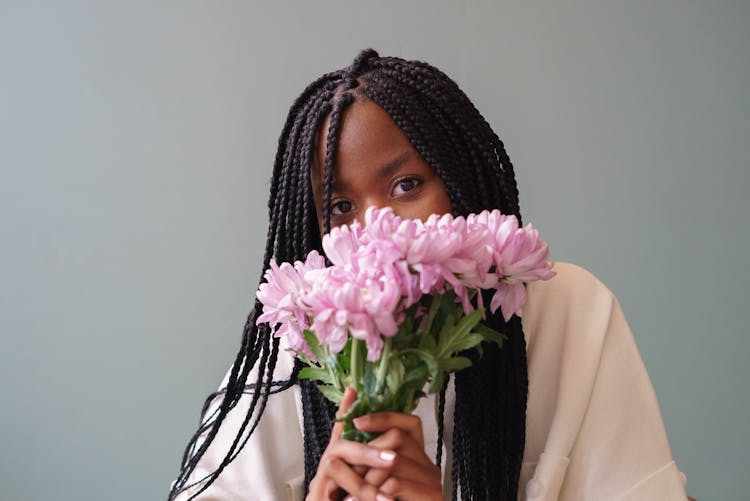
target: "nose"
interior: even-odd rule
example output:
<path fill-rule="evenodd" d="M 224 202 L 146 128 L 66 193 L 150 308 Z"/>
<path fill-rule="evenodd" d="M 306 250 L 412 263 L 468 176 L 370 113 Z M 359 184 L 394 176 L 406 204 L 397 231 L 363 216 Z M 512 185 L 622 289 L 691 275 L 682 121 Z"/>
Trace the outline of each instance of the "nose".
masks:
<path fill-rule="evenodd" d="M 362 227 L 365 227 L 365 219 L 364 214 L 365 216 L 365 211 L 360 211 L 355 219 Z"/>

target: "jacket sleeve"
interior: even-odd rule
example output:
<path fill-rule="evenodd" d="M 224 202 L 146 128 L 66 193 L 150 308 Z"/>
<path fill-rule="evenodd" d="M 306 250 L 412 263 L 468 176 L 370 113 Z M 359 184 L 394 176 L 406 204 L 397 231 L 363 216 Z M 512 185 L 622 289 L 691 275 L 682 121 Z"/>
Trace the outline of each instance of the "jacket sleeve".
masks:
<path fill-rule="evenodd" d="M 634 499 L 669 501 L 686 499 L 683 478 L 673 461 L 656 395 L 618 301 L 611 291 L 586 269 L 567 263 L 555 263 L 557 276 L 547 282 L 533 282 L 529 288 L 529 296 L 523 317 L 529 365 L 529 394 L 526 447 L 519 498 L 530 501 L 573 500 L 611 500 Z"/>
<path fill-rule="evenodd" d="M 682 476 L 673 460 L 659 405 L 651 382 L 619 303 L 612 293 L 606 290 L 611 307 L 589 400 L 577 436 L 570 452 L 566 476 L 562 486 L 561 499 L 592 500 L 686 500 L 686 495 Z"/>

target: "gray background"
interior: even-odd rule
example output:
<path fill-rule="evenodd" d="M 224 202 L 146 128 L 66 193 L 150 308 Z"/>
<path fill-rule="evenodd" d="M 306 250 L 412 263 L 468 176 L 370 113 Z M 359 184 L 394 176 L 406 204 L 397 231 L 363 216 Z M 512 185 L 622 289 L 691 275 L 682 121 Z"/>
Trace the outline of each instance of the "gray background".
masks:
<path fill-rule="evenodd" d="M 750 409 L 747 310 L 750 117 L 750 4 L 745 1 L 643 1 L 629 2 L 381 2 L 256 3 L 0 2 L 0 337 L 0 499 L 5 500 L 123 500 L 164 498 L 205 396 L 216 387 L 233 358 L 257 282 L 265 234 L 267 190 L 276 144 L 288 107 L 305 85 L 323 72 L 349 64 L 358 50 L 371 45 L 383 54 L 425 60 L 443 69 L 462 86 L 505 142 L 517 169 L 523 214 L 551 245 L 553 259 L 578 263 L 595 273 L 620 299 L 656 388 L 676 460 L 689 477 L 689 492 L 700 499 L 744 499 L 750 447 L 746 424 Z"/>

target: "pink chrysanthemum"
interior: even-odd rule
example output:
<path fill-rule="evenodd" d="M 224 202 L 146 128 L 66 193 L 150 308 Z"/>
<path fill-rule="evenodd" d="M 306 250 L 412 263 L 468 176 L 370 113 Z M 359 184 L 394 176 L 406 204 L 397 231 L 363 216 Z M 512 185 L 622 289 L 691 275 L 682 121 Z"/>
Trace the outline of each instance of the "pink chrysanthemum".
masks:
<path fill-rule="evenodd" d="M 420 301 L 423 295 L 442 294 L 448 288 L 453 289 L 466 314 L 475 309 L 470 299 L 476 294 L 479 308 L 483 307 L 480 289 L 496 289 L 489 308 L 494 312 L 499 308 L 507 322 L 513 314 L 521 316 L 525 298 L 524 282 L 550 279 L 554 274 L 548 261 L 548 248 L 532 225 L 519 228 L 517 219 L 494 210 L 462 217 L 432 215 L 425 222 L 398 218 L 391 208 L 370 208 L 366 210 L 364 227 L 356 223 L 335 228 L 323 237 L 322 246 L 333 266 L 324 269 L 322 256 L 313 250 L 305 262 L 277 265 L 273 261 L 258 292 L 258 299 L 265 305 L 257 323 L 281 324 L 275 334 L 287 336 L 292 347 L 311 355 L 302 335 L 303 328 L 313 330 L 321 343 L 328 346 L 331 353 L 337 353 L 345 346 L 349 335 L 366 342 L 369 360 L 377 360 L 383 345 L 382 336 L 394 336 L 406 309 Z"/>

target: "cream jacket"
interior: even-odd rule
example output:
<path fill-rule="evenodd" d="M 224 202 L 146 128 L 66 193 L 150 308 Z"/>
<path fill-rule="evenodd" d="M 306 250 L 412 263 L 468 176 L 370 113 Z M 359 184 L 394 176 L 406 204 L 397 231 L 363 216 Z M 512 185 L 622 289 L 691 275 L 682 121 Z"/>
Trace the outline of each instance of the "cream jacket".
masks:
<path fill-rule="evenodd" d="M 685 478 L 673 460 L 658 403 L 651 383 L 617 299 L 597 278 L 583 268 L 567 263 L 555 263 L 557 275 L 549 281 L 529 283 L 522 321 L 526 340 L 529 384 L 526 443 L 520 479 L 519 500 L 685 500 Z M 273 395 L 257 428 L 240 454 L 197 499 L 204 501 L 297 501 L 303 499 L 303 471 L 302 411 L 299 388 Z M 245 394 L 228 418 L 191 479 L 196 480 L 215 469 L 231 444 L 248 408 L 250 397 Z M 422 420 L 427 455 L 434 458 L 437 442 L 436 399 L 433 395 L 423 399 L 415 412 Z M 443 466 L 446 499 L 450 499 L 450 473 L 452 414 L 455 393 L 452 386 L 447 390 Z M 282 352 L 274 379 L 282 379 L 290 373 L 293 361 L 287 352 Z M 184 493 L 180 501 L 190 497 Z"/>

